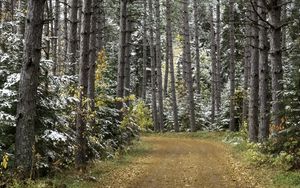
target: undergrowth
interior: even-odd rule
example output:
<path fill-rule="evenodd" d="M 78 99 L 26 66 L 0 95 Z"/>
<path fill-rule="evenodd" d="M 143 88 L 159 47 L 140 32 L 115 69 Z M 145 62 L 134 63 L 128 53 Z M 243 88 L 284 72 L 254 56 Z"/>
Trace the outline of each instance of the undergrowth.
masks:
<path fill-rule="evenodd" d="M 240 132 L 228 132 L 223 138 L 223 142 L 227 143 L 233 146 L 234 152 L 236 155 L 240 155 L 240 157 L 249 167 L 253 167 L 258 170 L 262 171 L 266 174 L 272 174 L 272 181 L 274 187 L 300 187 L 300 173 L 298 168 L 300 152 L 298 145 L 299 143 L 299 138 L 295 136 L 287 137 L 282 137 L 281 135 L 273 136 L 267 141 L 263 143 L 252 143 L 248 141 L 248 137 L 246 128 L 246 124 Z"/>
<path fill-rule="evenodd" d="M 107 177 L 109 177 L 111 173 L 113 173 L 114 169 L 119 168 L 125 167 L 130 164 L 133 163 L 135 158 L 145 155 L 151 148 L 151 146 L 136 140 L 131 146 L 127 147 L 127 149 L 116 153 L 112 159 L 108 159 L 103 161 L 94 161 L 89 164 L 86 172 L 79 172 L 74 168 L 65 172 L 56 174 L 54 177 L 49 177 L 35 181 L 28 180 L 28 181 L 21 184 L 15 180 L 10 188 L 66 188 L 64 187 L 71 188 L 87 188 L 98 187 L 101 185 L 101 181 Z"/>

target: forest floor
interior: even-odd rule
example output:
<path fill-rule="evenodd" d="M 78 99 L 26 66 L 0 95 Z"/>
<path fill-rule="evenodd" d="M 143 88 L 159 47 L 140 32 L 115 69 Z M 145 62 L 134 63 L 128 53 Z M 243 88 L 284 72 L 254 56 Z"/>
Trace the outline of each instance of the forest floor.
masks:
<path fill-rule="evenodd" d="M 87 172 L 84 174 L 74 171 L 64 173 L 54 179 L 50 179 L 50 184 L 61 185 L 61 187 L 79 188 L 179 188 L 187 187 L 196 188 L 227 188 L 239 187 L 243 188 L 252 187 L 285 187 L 272 185 L 272 176 L 274 176 L 271 171 L 261 169 L 256 166 L 248 165 L 242 162 L 242 157 L 238 157 L 237 152 L 229 145 L 221 142 L 222 138 L 222 133 L 216 133 L 176 134 L 167 133 L 169 134 L 143 136 L 140 141 L 136 142 L 128 152 L 120 155 L 113 160 L 101 161 L 95 162 L 91 164 Z M 45 186 L 37 186 L 40 187 L 47 187 L 48 180 L 43 180 Z"/>

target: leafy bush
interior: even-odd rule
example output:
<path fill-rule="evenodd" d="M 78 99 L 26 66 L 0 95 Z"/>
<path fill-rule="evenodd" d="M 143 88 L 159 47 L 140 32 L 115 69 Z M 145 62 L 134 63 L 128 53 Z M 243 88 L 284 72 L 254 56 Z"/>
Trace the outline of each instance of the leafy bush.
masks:
<path fill-rule="evenodd" d="M 298 126 L 293 126 L 289 128 L 279 132 L 275 134 L 265 143 L 264 144 L 262 148 L 262 152 L 266 153 L 271 154 L 276 158 L 274 162 L 275 165 L 284 167 L 286 169 L 299 169 L 300 167 L 300 127 Z"/>

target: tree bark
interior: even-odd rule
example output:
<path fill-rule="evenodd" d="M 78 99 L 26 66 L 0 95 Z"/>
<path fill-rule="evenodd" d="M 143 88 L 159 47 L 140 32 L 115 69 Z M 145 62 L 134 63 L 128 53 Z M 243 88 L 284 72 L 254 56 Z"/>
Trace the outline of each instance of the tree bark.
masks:
<path fill-rule="evenodd" d="M 97 48 L 100 53 L 103 49 L 104 51 L 105 43 L 104 37 L 105 29 L 105 15 L 104 4 L 104 0 L 99 0 L 99 7 L 97 13 L 98 18 L 97 19 Z"/>
<path fill-rule="evenodd" d="M 169 54 L 169 49 L 170 48 L 166 47 L 166 52 L 165 63 L 165 67 L 164 82 L 164 97 L 166 98 L 168 95 L 168 90 L 169 74 L 169 61 L 170 63 L 169 56 L 166 54 Z M 166 39 L 167 37 L 167 31 L 166 33 Z"/>
<path fill-rule="evenodd" d="M 143 0 L 143 11 L 144 9 L 143 18 L 143 76 L 142 93 L 142 97 L 145 101 L 146 100 L 147 88 L 147 80 L 148 82 L 147 73 L 147 64 L 148 60 L 147 55 L 147 21 L 147 0 Z"/>
<path fill-rule="evenodd" d="M 259 77 L 258 73 L 259 69 L 259 49 L 258 51 L 259 43 L 259 36 L 258 21 L 258 17 L 255 11 L 257 11 L 257 4 L 258 0 L 254 0 L 253 3 L 253 8 L 251 18 L 252 22 L 253 22 L 251 26 L 251 38 L 252 36 L 251 45 L 251 68 L 250 89 L 249 111 L 249 137 L 250 141 L 255 142 L 259 141 L 258 140 L 258 131 L 259 123 L 258 119 L 259 109 L 258 103 L 259 99 L 258 91 L 259 93 Z"/>
<path fill-rule="evenodd" d="M 64 0 L 64 58 L 63 56 L 64 60 L 64 71 L 65 73 L 68 67 L 66 62 L 68 61 L 68 39 L 69 41 L 68 36 L 68 9 L 69 11 L 68 5 L 69 7 L 68 2 L 68 0 Z"/>
<path fill-rule="evenodd" d="M 191 63 L 192 65 L 191 58 L 191 53 L 190 36 L 189 17 L 189 13 L 188 8 L 189 4 L 189 0 L 184 0 L 183 3 L 183 9 L 184 33 L 184 49 L 185 55 L 184 64 L 186 64 L 187 74 L 187 84 L 188 94 L 189 114 L 190 124 L 191 130 L 192 132 L 196 131 L 195 118 L 195 113 L 194 108 L 195 110 L 194 98 L 193 83 L 192 72 Z"/>
<path fill-rule="evenodd" d="M 221 32 L 220 9 L 220 0 L 218 0 L 216 10 L 217 8 L 216 14 L 217 18 L 216 27 L 216 49 L 217 53 L 216 68 L 216 91 L 215 95 L 216 101 L 216 108 L 217 116 L 219 115 L 221 106 L 221 41 L 220 34 L 221 36 Z"/>
<path fill-rule="evenodd" d="M 216 96 L 216 75 L 216 50 L 215 37 L 214 20 L 213 9 L 214 8 L 210 7 L 210 13 L 211 11 L 210 20 L 210 32 L 211 38 L 210 36 L 211 44 L 211 60 L 212 66 L 211 75 L 212 79 L 211 84 L 211 98 L 212 102 L 211 107 L 211 122 L 214 123 L 215 121 L 215 110 L 216 104 L 215 106 L 216 100 L 215 102 Z"/>
<path fill-rule="evenodd" d="M 76 72 L 77 59 L 76 57 L 78 45 L 77 31 L 78 27 L 78 0 L 71 0 L 71 10 L 70 21 L 69 44 L 69 59 L 71 68 L 70 70 L 70 74 L 75 76 Z"/>
<path fill-rule="evenodd" d="M 87 162 L 87 142 L 86 127 L 88 111 L 88 106 L 87 102 L 88 94 L 87 96 L 88 88 L 88 84 L 89 62 L 89 56 L 90 48 L 89 50 L 90 34 L 91 8 L 92 0 L 85 0 L 83 4 L 83 12 L 81 32 L 80 49 L 80 62 L 79 77 L 79 81 L 80 101 L 78 106 L 77 119 L 76 127 L 77 133 L 77 143 L 76 160 L 75 160 L 77 168 L 81 169 L 85 169 Z"/>
<path fill-rule="evenodd" d="M 234 98 L 235 94 L 235 36 L 234 31 L 235 33 L 234 16 L 234 7 L 235 3 L 234 0 L 230 0 L 230 24 L 229 31 L 230 39 L 230 123 L 229 127 L 230 131 L 238 131 L 238 126 L 236 121 L 235 120 L 235 102 Z"/>
<path fill-rule="evenodd" d="M 174 124 L 174 128 L 175 132 L 179 132 L 178 113 L 177 101 L 176 92 L 175 81 L 174 66 L 173 49 L 172 32 L 171 13 L 171 0 L 166 0 L 166 12 L 167 26 L 166 30 L 167 36 L 167 52 L 169 52 L 165 55 L 168 57 L 170 67 L 171 85 L 172 102 L 173 112 Z"/>
<path fill-rule="evenodd" d="M 88 87 L 89 107 L 89 111 L 88 109 L 89 114 L 95 112 L 95 75 L 96 70 L 97 50 L 97 44 L 96 37 L 97 27 L 98 17 L 97 13 L 99 13 L 98 8 L 99 10 L 98 4 L 99 6 L 99 0 L 92 0 L 92 6 L 91 25 L 89 47 L 90 52 L 89 57 L 89 62 L 88 81 Z M 92 118 L 89 123 L 90 123 L 90 127 L 91 126 L 95 125 L 95 117 L 94 119 L 92 115 Z"/>
<path fill-rule="evenodd" d="M 126 21 L 126 40 L 125 57 L 125 79 L 124 77 L 125 85 L 124 96 L 127 97 L 130 95 L 131 91 L 130 81 L 131 75 L 131 65 L 130 61 L 131 47 L 131 41 L 132 25 L 132 21 L 128 14 L 127 16 Z M 129 105 L 129 101 L 126 101 L 127 105 Z"/>
<path fill-rule="evenodd" d="M 26 19 L 22 17 L 21 17 L 19 21 L 20 22 L 17 27 L 17 33 L 22 36 L 23 39 L 24 37 L 25 29 L 25 25 Z M 25 2 L 22 0 L 20 0 L 18 4 L 18 11 L 22 13 L 25 13 L 25 7 L 26 9 Z M 49 25 L 48 23 L 47 25 Z M 48 14 L 48 11 L 47 12 Z"/>
<path fill-rule="evenodd" d="M 286 51 L 287 51 L 287 31 L 286 27 L 283 27 L 281 28 L 282 32 L 282 46 L 283 52 L 282 50 L 282 55 L 284 58 L 288 55 Z M 282 5 L 282 16 L 281 14 L 282 20 L 281 18 L 282 22 L 281 20 L 282 23 L 287 22 L 287 4 L 283 4 L 285 5 Z M 281 3 L 286 3 L 286 0 L 281 0 Z"/>
<path fill-rule="evenodd" d="M 281 0 L 270 0 L 269 17 L 269 21 L 272 26 L 270 32 L 270 56 L 271 66 L 272 88 L 272 125 L 278 126 L 282 123 L 283 111 L 283 83 L 282 81 L 283 77 L 282 54 L 282 46 L 281 35 L 282 37 L 281 28 Z"/>
<path fill-rule="evenodd" d="M 151 82 L 152 100 L 152 116 L 154 125 L 154 129 L 155 131 L 159 131 L 158 117 L 157 110 L 156 91 L 156 65 L 155 56 L 154 41 L 154 34 L 153 27 L 151 27 L 153 23 L 153 4 L 152 0 L 150 0 L 148 1 L 149 11 L 149 23 L 150 39 L 149 44 L 150 42 L 150 49 L 151 67 Z"/>
<path fill-rule="evenodd" d="M 194 11 L 194 16 L 195 38 L 195 54 L 196 72 L 196 90 L 198 95 L 200 95 L 201 91 L 200 80 L 200 55 L 199 38 L 199 4 L 197 0 L 195 0 L 193 1 Z"/>
<path fill-rule="evenodd" d="M 127 0 L 121 0 L 120 3 L 120 42 L 119 47 L 120 45 L 119 54 L 118 72 L 117 85 L 117 97 L 122 98 L 124 97 L 125 81 L 125 69 L 126 63 L 125 59 L 126 43 L 126 27 L 127 7 Z M 122 102 L 118 102 L 117 105 L 117 107 L 120 111 L 123 106 Z M 122 115 L 120 113 L 120 121 Z"/>
<path fill-rule="evenodd" d="M 259 133 L 258 137 L 261 142 L 266 141 L 264 140 L 268 139 L 269 133 L 269 122 L 270 124 L 269 115 L 269 104 L 268 95 L 269 91 L 268 66 L 268 56 L 269 46 L 268 41 L 267 24 L 263 21 L 261 19 L 266 20 L 267 20 L 267 11 L 263 4 L 262 0 L 258 0 L 258 12 L 261 18 L 258 22 L 259 26 L 259 96 L 260 106 L 259 113 L 260 111 L 259 122 Z"/>
<path fill-rule="evenodd" d="M 249 94 L 248 90 L 249 88 L 249 84 L 251 68 L 250 62 L 251 56 L 251 32 L 250 19 L 251 15 L 250 12 L 252 11 L 247 8 L 246 12 L 246 21 L 245 32 L 246 36 L 244 50 L 244 68 L 243 66 L 244 72 L 244 77 L 243 88 L 244 92 L 243 101 L 243 123 L 246 122 L 248 122 L 249 107 L 249 103 L 248 98 Z M 251 7 L 251 5 L 250 3 L 246 3 L 246 5 L 247 7 Z"/>
<path fill-rule="evenodd" d="M 49 41 L 50 35 L 50 23 L 46 23 L 45 25 L 44 34 L 45 35 L 47 39 L 45 43 L 46 43 L 46 46 L 44 51 L 45 53 L 45 57 L 48 61 L 50 58 L 50 39 Z M 50 20 L 50 18 L 51 20 L 50 15 L 51 17 L 48 3 L 46 0 L 45 7 L 46 11 L 44 11 L 45 13 L 43 14 L 47 17 L 46 18 Z M 18 32 L 21 32 L 22 28 L 21 27 L 20 29 L 21 25 L 18 30 Z"/>
<path fill-rule="evenodd" d="M 55 11 L 54 28 L 52 37 L 53 43 L 52 49 L 53 57 L 53 70 L 52 68 L 53 75 L 57 75 L 58 61 L 58 52 L 57 54 L 58 46 L 58 37 L 59 27 L 59 23 L 60 7 L 59 0 L 55 0 Z"/>
<path fill-rule="evenodd" d="M 163 120 L 164 116 L 163 109 L 163 96 L 162 79 L 161 60 L 161 33 L 160 29 L 161 25 L 160 10 L 160 0 L 155 0 L 156 18 L 156 57 L 157 75 L 158 94 L 158 112 L 159 110 L 158 119 L 159 127 L 161 132 L 163 131 L 164 127 Z"/>
<path fill-rule="evenodd" d="M 77 32 L 77 45 L 78 43 L 77 47 L 76 52 L 77 50 L 76 57 L 79 59 L 80 55 L 80 47 L 81 35 L 82 25 L 83 9 L 83 0 L 78 0 L 78 19 L 77 17 L 78 22 L 77 27 L 78 25 Z M 79 70 L 79 62 L 80 61 L 78 60 L 75 67 L 76 69 L 75 73 L 76 72 L 80 71 Z"/>
<path fill-rule="evenodd" d="M 43 26 L 43 19 L 45 0 L 28 0 L 27 17 L 27 22 L 25 35 L 23 65 L 21 70 L 21 74 L 19 88 L 19 97 L 17 109 L 16 124 L 16 134 L 15 153 L 16 157 L 15 164 L 21 178 L 28 178 L 32 176 L 33 166 L 35 164 L 34 159 L 34 152 L 33 154 L 35 139 L 35 134 L 34 130 L 36 119 L 37 109 L 37 89 L 39 81 L 39 70 L 41 55 L 41 49 Z"/>

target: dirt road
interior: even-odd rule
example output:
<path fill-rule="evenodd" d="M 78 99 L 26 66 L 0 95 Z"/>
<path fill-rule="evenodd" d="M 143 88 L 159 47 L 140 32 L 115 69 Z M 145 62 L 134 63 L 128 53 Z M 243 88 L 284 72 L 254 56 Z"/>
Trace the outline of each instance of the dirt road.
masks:
<path fill-rule="evenodd" d="M 142 138 L 143 142 L 151 145 L 152 149 L 145 157 L 141 157 L 124 169 L 112 172 L 110 181 L 103 187 L 128 188 L 181 188 L 185 187 L 200 188 L 217 188 L 252 187 L 256 187 L 254 184 L 250 185 L 243 177 L 245 174 L 234 167 L 233 161 L 224 145 L 216 142 L 205 140 L 181 138 L 149 137 Z"/>

